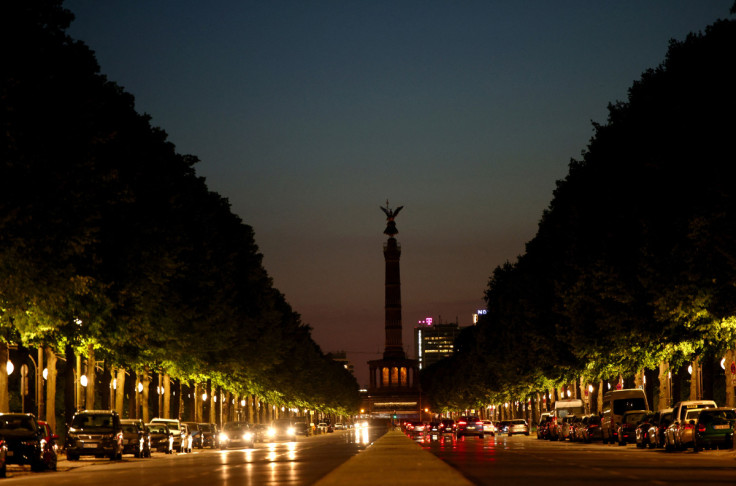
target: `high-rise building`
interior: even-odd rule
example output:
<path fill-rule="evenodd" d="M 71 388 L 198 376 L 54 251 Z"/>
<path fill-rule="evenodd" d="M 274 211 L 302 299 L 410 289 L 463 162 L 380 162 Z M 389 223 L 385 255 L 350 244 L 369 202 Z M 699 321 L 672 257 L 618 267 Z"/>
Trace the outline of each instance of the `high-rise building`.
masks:
<path fill-rule="evenodd" d="M 454 350 L 454 341 L 462 329 L 457 322 L 451 323 L 434 322 L 434 318 L 428 317 L 418 322 L 420 323 L 414 328 L 414 337 L 416 354 L 416 358 L 419 364 L 419 368 L 423 369 L 438 361 L 443 358 L 451 356 Z"/>

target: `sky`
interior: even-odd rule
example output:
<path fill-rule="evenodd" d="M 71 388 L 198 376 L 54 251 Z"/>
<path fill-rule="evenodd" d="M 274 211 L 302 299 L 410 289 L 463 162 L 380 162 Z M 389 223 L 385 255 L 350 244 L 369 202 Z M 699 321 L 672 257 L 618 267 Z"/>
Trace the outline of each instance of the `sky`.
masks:
<path fill-rule="evenodd" d="M 106 0 L 70 0 L 63 4 L 77 16 L 68 33 L 94 50 L 102 72 L 135 97 L 137 111 L 152 116 L 152 124 L 165 130 L 179 153 L 199 156 L 198 174 L 206 178 L 208 187 L 229 199 L 233 211 L 252 227 L 267 271 L 324 352 L 346 351 L 360 385 L 368 385 L 368 360 L 381 358 L 384 346 L 384 215 L 380 206 L 404 207 L 396 219 L 402 251 L 401 270 L 404 350 L 414 358 L 413 329 L 420 319 L 472 325 L 472 315 L 484 306 L 483 296 L 493 269 L 522 255 L 554 193 L 556 181 L 565 178 L 570 158 L 579 158 L 593 133 L 591 121 L 606 122 L 608 103 L 625 100 L 632 82 L 664 60 L 669 41 L 703 29 L 718 18 L 728 18 L 733 0 L 501 1 L 384 1 Z"/>

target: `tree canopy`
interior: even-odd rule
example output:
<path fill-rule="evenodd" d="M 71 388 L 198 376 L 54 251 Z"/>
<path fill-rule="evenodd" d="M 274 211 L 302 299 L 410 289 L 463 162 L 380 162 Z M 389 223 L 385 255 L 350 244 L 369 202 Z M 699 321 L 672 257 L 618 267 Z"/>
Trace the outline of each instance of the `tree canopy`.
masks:
<path fill-rule="evenodd" d="M 134 97 L 102 74 L 90 48 L 65 34 L 74 16 L 57 0 L 5 1 L 0 8 L 3 68 L 0 78 L 0 282 L 0 340 L 60 346 L 93 343 L 113 362 L 126 366 L 158 368 L 182 379 L 207 377 L 233 391 L 267 394 L 277 402 L 345 412 L 357 408 L 357 384 L 351 374 L 325 356 L 311 338 L 310 329 L 291 308 L 263 268 L 253 229 L 233 213 L 228 200 L 208 189 L 205 180 L 196 174 L 197 157 L 177 153 L 164 131 L 151 125 L 149 116 L 135 112 Z"/>
<path fill-rule="evenodd" d="M 736 130 L 736 74 L 732 68 L 736 49 L 736 22 L 721 20 L 708 27 L 704 33 L 690 34 L 684 41 L 671 41 L 664 62 L 646 72 L 629 88 L 627 101 L 609 104 L 606 124 L 593 124 L 594 134 L 580 160 L 571 160 L 567 177 L 558 183 L 551 203 L 542 216 L 537 233 L 518 260 L 495 268 L 485 294 L 487 314 L 469 333 L 454 359 L 439 363 L 423 381 L 438 406 L 452 408 L 453 403 L 442 388 L 448 381 L 466 397 L 465 406 L 489 402 L 492 398 L 523 397 L 534 391 L 581 376 L 594 380 L 654 367 L 659 361 L 678 362 L 705 351 L 725 352 L 736 340 L 736 196 L 736 152 L 733 141 Z"/>

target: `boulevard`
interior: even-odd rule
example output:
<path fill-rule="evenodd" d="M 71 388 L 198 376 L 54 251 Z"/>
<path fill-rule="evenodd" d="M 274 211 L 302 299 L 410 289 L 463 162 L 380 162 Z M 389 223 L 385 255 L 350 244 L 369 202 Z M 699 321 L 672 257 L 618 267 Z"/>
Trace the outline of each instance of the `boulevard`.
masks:
<path fill-rule="evenodd" d="M 254 449 L 194 449 L 193 453 L 168 455 L 154 452 L 153 458 L 138 459 L 126 454 L 121 461 L 112 462 L 103 459 L 83 458 L 78 461 L 60 460 L 57 472 L 31 473 L 29 466 L 8 466 L 7 478 L 0 480 L 1 484 L 42 484 L 88 486 L 129 484 L 139 486 L 154 485 L 159 486 L 189 484 L 224 485 L 273 485 L 296 486 L 312 484 L 332 470 L 365 448 L 386 429 L 368 429 L 341 431 L 308 437 L 300 437 L 294 442 L 257 443 Z"/>
<path fill-rule="evenodd" d="M 573 485 L 619 485 L 623 483 L 651 485 L 733 485 L 736 480 L 736 454 L 730 450 L 699 452 L 666 452 L 662 449 L 650 450 L 636 448 L 633 444 L 623 447 L 598 443 L 588 444 L 539 440 L 534 436 L 514 436 L 498 435 L 494 437 L 487 436 L 483 439 L 468 437 L 458 440 L 448 437 L 444 439 L 419 442 L 424 449 L 431 452 L 457 470 L 476 485 Z"/>

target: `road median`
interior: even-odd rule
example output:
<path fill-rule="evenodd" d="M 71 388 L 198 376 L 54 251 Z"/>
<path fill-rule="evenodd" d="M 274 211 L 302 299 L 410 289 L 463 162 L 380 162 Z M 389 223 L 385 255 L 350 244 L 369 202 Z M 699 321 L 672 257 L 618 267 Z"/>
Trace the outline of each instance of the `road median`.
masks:
<path fill-rule="evenodd" d="M 469 486 L 473 484 L 453 468 L 431 453 L 424 450 L 401 432 L 397 431 L 389 431 L 364 451 L 353 457 L 331 472 L 315 484 L 315 486 L 343 486 L 347 484 L 354 486 L 374 486 L 378 484 L 390 484 L 394 486 L 424 485 Z"/>

